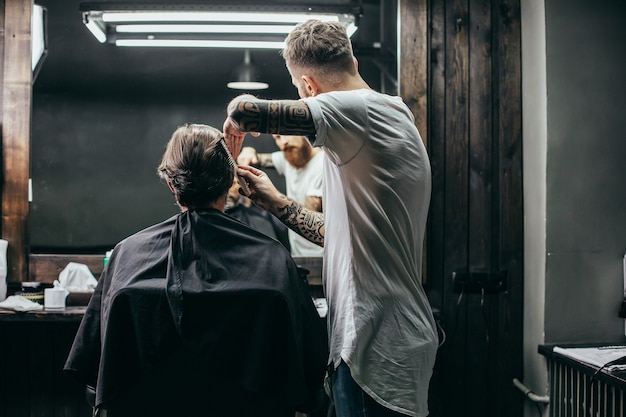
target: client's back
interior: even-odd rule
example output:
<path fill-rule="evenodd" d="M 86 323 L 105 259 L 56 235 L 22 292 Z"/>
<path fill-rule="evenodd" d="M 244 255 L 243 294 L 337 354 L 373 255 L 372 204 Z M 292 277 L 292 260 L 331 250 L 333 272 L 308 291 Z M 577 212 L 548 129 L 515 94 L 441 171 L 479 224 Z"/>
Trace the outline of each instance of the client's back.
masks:
<path fill-rule="evenodd" d="M 282 245 L 224 214 L 219 202 L 233 179 L 227 158 L 216 144 L 220 133 L 195 127 L 181 133 L 209 133 L 206 143 L 195 137 L 193 154 L 206 171 L 222 172 L 222 178 L 204 177 L 214 189 L 209 197 L 194 194 L 198 189 L 184 156 L 179 159 L 175 170 L 162 171 L 182 210 L 180 214 L 132 235 L 116 245 L 80 326 L 65 367 L 86 384 L 96 386 L 95 406 L 111 416 L 292 416 L 295 410 L 306 411 L 321 388 L 327 357 L 326 332 L 292 258 Z M 178 154 L 182 155 L 188 144 L 179 135 Z"/>

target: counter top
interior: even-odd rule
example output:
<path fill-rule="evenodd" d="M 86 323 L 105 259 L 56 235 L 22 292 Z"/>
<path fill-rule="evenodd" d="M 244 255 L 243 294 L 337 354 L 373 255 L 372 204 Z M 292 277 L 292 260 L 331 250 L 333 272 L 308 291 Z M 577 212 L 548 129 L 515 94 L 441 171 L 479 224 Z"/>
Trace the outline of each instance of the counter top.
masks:
<path fill-rule="evenodd" d="M 104 255 L 30 254 L 29 259 L 30 280 L 39 282 L 51 283 L 58 278 L 61 271 L 66 267 L 69 262 L 75 262 L 87 265 L 94 276 L 99 277 L 102 271 Z M 16 312 L 11 310 L 0 309 L 0 321 L 48 321 L 52 322 L 67 321 L 80 321 L 85 311 L 89 297 L 84 293 L 72 293 L 68 296 L 67 303 L 68 307 L 63 311 Z M 307 280 L 311 294 L 315 298 L 323 297 L 322 280 L 322 257 L 293 257 L 298 266 L 307 269 L 309 273 Z"/>
<path fill-rule="evenodd" d="M 19 312 L 0 308 L 0 321 L 15 321 L 19 322 L 32 321 L 79 321 L 81 320 L 86 309 L 86 306 L 81 306 L 79 307 L 66 307 L 65 310 L 59 311 L 47 311 L 43 310 L 39 311 Z"/>

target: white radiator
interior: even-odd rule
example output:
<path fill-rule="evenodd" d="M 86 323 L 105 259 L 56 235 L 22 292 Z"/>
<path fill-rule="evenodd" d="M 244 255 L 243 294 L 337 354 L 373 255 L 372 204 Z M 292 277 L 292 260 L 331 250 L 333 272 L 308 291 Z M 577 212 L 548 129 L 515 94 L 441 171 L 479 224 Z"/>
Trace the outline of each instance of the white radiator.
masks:
<path fill-rule="evenodd" d="M 552 357 L 548 356 L 548 363 L 550 390 L 550 417 L 626 417 L 626 395 L 623 384 L 614 384 L 612 379 L 600 374 L 594 377 L 595 368 L 584 366 L 571 366 Z"/>

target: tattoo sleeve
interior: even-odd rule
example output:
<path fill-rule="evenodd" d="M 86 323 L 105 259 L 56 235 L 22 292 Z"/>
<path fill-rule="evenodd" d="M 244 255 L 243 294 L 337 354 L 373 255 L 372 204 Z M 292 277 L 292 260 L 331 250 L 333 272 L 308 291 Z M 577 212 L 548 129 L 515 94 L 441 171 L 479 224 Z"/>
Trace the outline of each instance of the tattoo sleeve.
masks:
<path fill-rule="evenodd" d="M 300 204 L 284 195 L 282 200 L 288 202 L 283 206 L 279 207 L 275 207 L 275 215 L 289 228 L 308 240 L 321 246 L 324 246 L 324 217 L 323 213 L 310 210 L 305 208 Z"/>
<path fill-rule="evenodd" d="M 302 135 L 306 136 L 315 134 L 315 127 L 308 107 L 304 102 L 297 100 L 267 100 L 242 98 L 237 103 L 236 108 L 228 115 L 238 123 L 242 131 L 289 135 Z"/>

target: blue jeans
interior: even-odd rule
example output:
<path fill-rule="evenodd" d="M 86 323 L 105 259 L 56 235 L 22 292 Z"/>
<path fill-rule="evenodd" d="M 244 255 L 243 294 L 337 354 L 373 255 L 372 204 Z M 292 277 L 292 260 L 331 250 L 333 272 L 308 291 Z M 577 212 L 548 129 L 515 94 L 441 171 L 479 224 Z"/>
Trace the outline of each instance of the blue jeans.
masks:
<path fill-rule="evenodd" d="M 406 415 L 391 410 L 382 406 L 362 390 L 356 382 L 352 378 L 349 367 L 342 361 L 338 367 L 330 374 L 330 381 L 336 417 L 397 417 Z"/>

